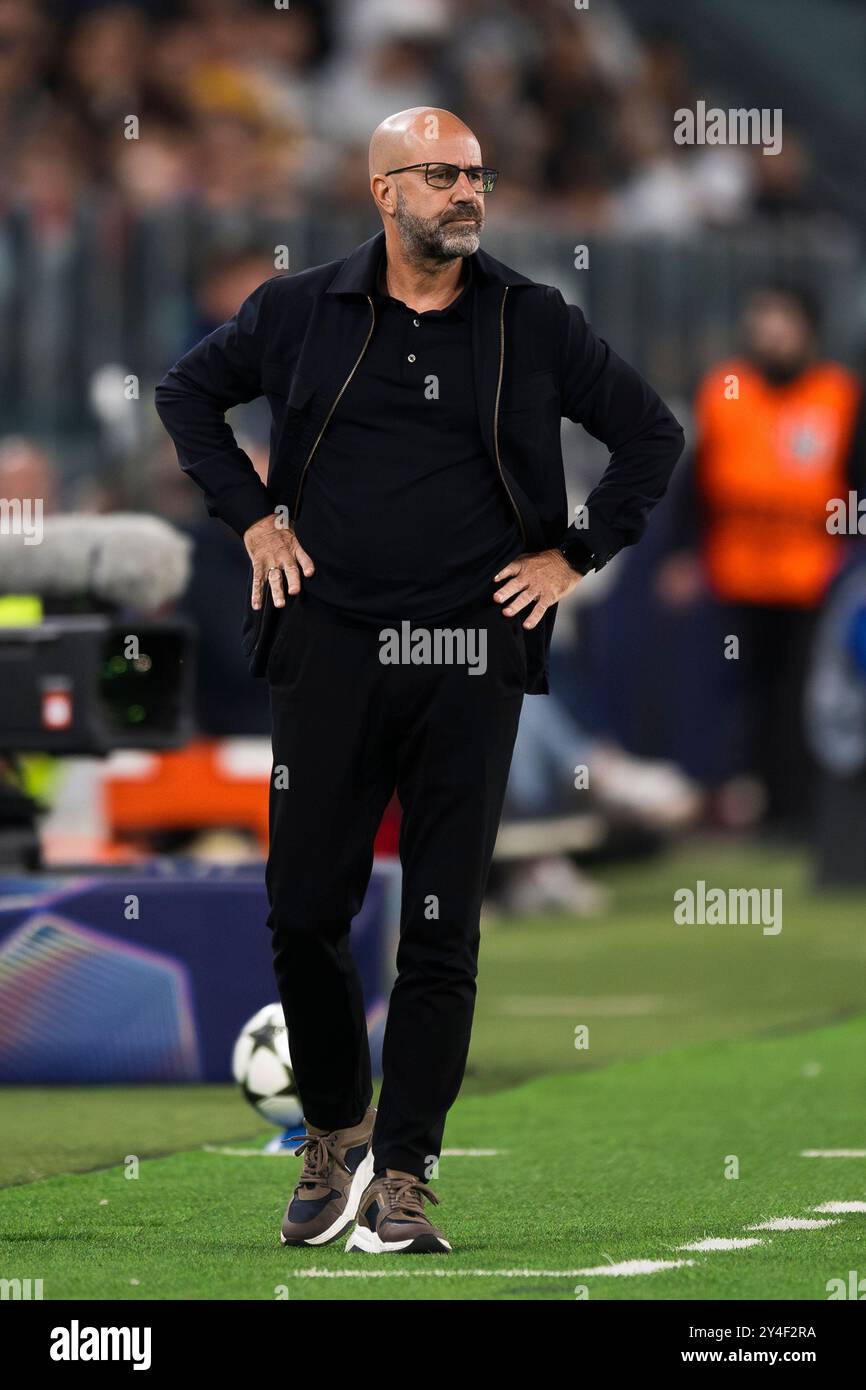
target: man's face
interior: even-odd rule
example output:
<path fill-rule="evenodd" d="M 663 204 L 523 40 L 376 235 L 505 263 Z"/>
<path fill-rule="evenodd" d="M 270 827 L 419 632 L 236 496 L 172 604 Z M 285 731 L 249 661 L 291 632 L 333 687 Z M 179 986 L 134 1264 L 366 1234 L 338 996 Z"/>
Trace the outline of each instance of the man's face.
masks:
<path fill-rule="evenodd" d="M 755 294 L 748 307 L 744 322 L 746 342 L 750 354 L 760 363 L 771 369 L 788 372 L 798 369 L 808 360 L 813 348 L 813 336 L 811 328 L 798 304 L 787 296 L 769 293 Z"/>
<path fill-rule="evenodd" d="M 466 175 L 462 173 L 450 189 L 436 189 L 426 182 L 423 169 L 394 175 L 397 188 L 395 222 L 405 249 L 410 255 L 427 260 L 440 261 L 469 256 L 478 250 L 484 219 L 484 195 L 473 187 Z M 482 165 L 480 148 L 475 140 L 464 137 L 429 142 L 429 148 L 422 148 L 411 162 L 450 163 L 465 168 Z"/>

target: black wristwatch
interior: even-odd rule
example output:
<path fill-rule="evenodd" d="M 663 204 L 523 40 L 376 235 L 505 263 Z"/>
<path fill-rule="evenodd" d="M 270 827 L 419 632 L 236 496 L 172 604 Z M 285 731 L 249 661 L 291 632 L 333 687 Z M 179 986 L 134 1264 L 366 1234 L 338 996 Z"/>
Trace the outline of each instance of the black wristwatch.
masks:
<path fill-rule="evenodd" d="M 585 575 L 594 569 L 600 568 L 604 562 L 600 562 L 587 543 L 579 535 L 574 534 L 563 542 L 558 549 L 572 569 L 581 575 Z"/>

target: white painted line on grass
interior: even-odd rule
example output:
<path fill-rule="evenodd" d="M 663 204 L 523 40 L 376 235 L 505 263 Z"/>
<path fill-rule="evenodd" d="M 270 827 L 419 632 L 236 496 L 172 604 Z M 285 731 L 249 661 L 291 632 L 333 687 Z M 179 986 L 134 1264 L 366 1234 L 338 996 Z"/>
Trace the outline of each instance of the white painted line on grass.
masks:
<path fill-rule="evenodd" d="M 586 1277 L 595 1276 L 604 1276 L 625 1277 L 648 1274 L 670 1269 L 693 1265 L 696 1261 L 690 1260 L 662 1260 L 637 1259 L 618 1263 L 587 1268 L 576 1271 L 578 1275 Z"/>
<path fill-rule="evenodd" d="M 722 1238 L 710 1237 L 698 1241 L 676 1246 L 677 1250 L 702 1252 L 713 1251 L 726 1251 L 746 1248 L 766 1243 L 761 1238 Z"/>
<path fill-rule="evenodd" d="M 447 1148 L 442 1150 L 441 1157 L 488 1157 L 499 1156 L 510 1151 L 491 1148 Z"/>
<path fill-rule="evenodd" d="M 810 1209 L 816 1212 L 830 1212 L 847 1213 L 866 1212 L 866 1201 L 855 1200 L 851 1201 L 828 1201 Z"/>
<path fill-rule="evenodd" d="M 295 1278 L 328 1279 L 359 1278 L 401 1278 L 430 1277 L 443 1278 L 447 1277 L 512 1278 L 518 1277 L 537 1278 L 574 1278 L 579 1276 L 583 1271 L 559 1271 L 518 1269 L 496 1270 L 465 1270 L 448 1268 L 420 1269 L 367 1269 L 337 1270 L 315 1269 L 291 1271 L 291 1276 Z"/>
<path fill-rule="evenodd" d="M 654 1273 L 663 1270 L 693 1265 L 696 1261 L 688 1260 L 660 1261 L 634 1260 L 618 1264 L 571 1270 L 504 1269 L 489 1270 L 444 1268 L 409 1270 L 402 1269 L 336 1270 L 316 1268 L 291 1271 L 291 1277 L 332 1279 L 343 1278 L 429 1277 L 528 1278 L 574 1278 L 594 1276 L 628 1276 Z"/>
<path fill-rule="evenodd" d="M 743 1228 L 749 1230 L 773 1230 L 777 1231 L 796 1230 L 810 1230 L 817 1229 L 841 1223 L 833 1219 L 800 1218 L 796 1217 L 778 1217 L 762 1222 L 749 1225 Z"/>
<path fill-rule="evenodd" d="M 371 1278 L 413 1278 L 422 1277 L 445 1278 L 552 1278 L 631 1277 L 652 1274 L 666 1270 L 694 1266 L 697 1262 L 692 1259 L 660 1260 L 635 1259 L 570 1270 L 497 1269 L 491 1270 L 443 1268 L 409 1269 L 398 1268 L 333 1270 L 316 1268 L 291 1271 L 291 1277 L 316 1279 Z M 740 1250 L 767 1244 L 761 1237 L 707 1238 L 674 1247 L 678 1251 L 701 1253 Z M 792 1217 L 776 1217 L 763 1222 L 745 1226 L 743 1230 L 758 1231 L 814 1230 L 842 1223 L 836 1220 Z M 853 1212 L 866 1211 L 866 1202 L 857 1201 L 845 1202 L 826 1202 L 813 1211 Z"/>
<path fill-rule="evenodd" d="M 866 1149 L 808 1149 L 801 1151 L 800 1156 L 808 1158 L 866 1158 Z"/>

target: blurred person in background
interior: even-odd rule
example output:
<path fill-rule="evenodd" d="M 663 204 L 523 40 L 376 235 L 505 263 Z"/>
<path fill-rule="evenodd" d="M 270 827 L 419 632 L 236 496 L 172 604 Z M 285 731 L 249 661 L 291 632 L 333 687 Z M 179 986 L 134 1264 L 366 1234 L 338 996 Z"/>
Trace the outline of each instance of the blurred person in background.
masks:
<path fill-rule="evenodd" d="M 181 345 L 182 351 L 186 351 L 233 315 L 248 296 L 273 270 L 272 262 L 256 242 L 237 246 L 217 247 L 206 253 L 198 274 L 195 302 L 186 339 Z"/>
<path fill-rule="evenodd" d="M 250 680 L 247 662 L 239 645 L 225 640 L 226 630 L 238 631 L 243 623 L 248 559 L 228 528 L 214 526 L 201 513 L 198 490 L 179 471 L 167 437 L 156 452 L 148 471 L 154 478 L 153 498 L 159 498 L 159 513 L 179 526 L 192 539 L 195 547 L 188 586 L 177 607 L 193 620 L 198 634 L 195 707 L 198 731 L 206 737 L 261 736 L 269 734 L 270 722 L 266 695 L 257 682 Z M 231 318 L 252 292 L 272 271 L 272 264 L 257 246 L 240 245 L 236 248 L 216 248 L 206 256 L 200 274 L 190 326 L 181 340 L 181 352 L 186 352 Z M 232 425 L 264 485 L 267 480 L 271 416 L 264 398 L 237 405 L 231 413 Z"/>
<path fill-rule="evenodd" d="M 750 729 L 742 772 L 757 775 L 765 791 L 767 826 L 798 835 L 808 827 L 814 767 L 804 734 L 802 704 L 806 668 L 816 618 L 829 586 L 845 557 L 845 540 L 828 528 L 828 504 L 864 487 L 866 464 L 862 451 L 852 447 L 852 431 L 860 395 L 858 379 L 850 370 L 819 355 L 820 321 L 816 299 L 800 286 L 771 282 L 753 289 L 744 308 L 742 354 L 712 368 L 699 387 L 695 409 L 696 444 L 692 464 L 681 479 L 678 522 L 679 544 L 690 537 L 696 547 L 670 555 L 659 573 L 660 596 L 674 608 L 694 603 L 705 590 L 717 601 L 723 634 L 739 638 L 739 651 L 733 670 Z M 724 667 L 705 670 L 704 677 L 716 683 L 724 680 Z M 720 637 L 719 662 L 725 660 Z"/>
<path fill-rule="evenodd" d="M 119 126 L 130 112 L 142 112 L 145 104 L 148 75 L 148 60 L 152 35 L 151 24 L 144 12 L 136 5 L 119 3 L 101 6 L 82 13 L 72 31 L 66 48 L 63 75 L 65 95 L 80 117 L 95 130 L 105 131 Z"/>
<path fill-rule="evenodd" d="M 227 630 L 237 631 L 243 620 L 248 562 L 228 529 L 213 526 L 196 506 L 192 515 L 174 515 L 162 506 L 159 512 L 185 532 L 195 543 L 188 586 L 176 605 L 176 611 L 192 618 L 197 635 L 195 703 L 195 716 L 198 733 L 207 738 L 264 737 L 271 731 L 267 696 L 260 683 L 250 679 L 247 663 L 239 646 L 224 639 Z M 268 447 L 238 432 L 238 438 L 263 481 L 267 479 Z M 161 463 L 166 475 L 171 467 L 177 475 L 176 459 L 166 456 Z"/>
<path fill-rule="evenodd" d="M 0 184 L 4 198 L 11 186 L 8 179 L 11 162 L 21 140 L 30 128 L 32 122 L 45 114 L 52 103 L 44 83 L 50 63 L 51 43 L 51 26 L 46 17 L 34 6 L 14 0 L 6 0 L 0 7 L 0 165 L 3 175 Z"/>
<path fill-rule="evenodd" d="M 574 25 L 566 13 L 553 11 L 547 15 L 549 43 L 532 81 L 532 90 L 544 113 L 549 135 L 543 163 L 544 185 L 566 212 L 586 225 L 604 221 L 611 191 L 620 172 L 615 140 L 614 120 L 619 100 L 618 76 L 605 64 L 603 51 L 594 40 L 598 25 Z"/>
<path fill-rule="evenodd" d="M 0 497 L 10 502 L 40 501 L 43 515 L 47 516 L 56 512 L 58 501 L 57 470 L 55 461 L 49 451 L 31 439 L 21 436 L 7 436 L 0 440 Z"/>
<path fill-rule="evenodd" d="M 421 100 L 433 107 L 446 95 L 438 55 L 448 36 L 449 6 L 441 0 L 417 0 L 408 6 L 404 0 L 373 0 L 366 6 L 340 4 L 335 7 L 335 48 L 318 73 L 317 132 L 331 142 L 356 144 L 358 133 L 376 126 L 383 109 L 399 109 Z"/>
<path fill-rule="evenodd" d="M 606 820 L 645 828 L 664 836 L 693 824 L 701 808 L 701 797 L 695 784 L 671 762 L 634 757 L 611 740 L 600 738 L 580 725 L 557 694 L 554 687 L 545 701 L 526 700 L 523 705 L 506 794 L 505 820 L 538 821 L 575 814 L 575 788 L 582 790 L 580 810 L 601 814 Z M 529 854 L 502 867 L 494 899 L 508 912 L 518 915 L 546 911 L 566 911 L 580 917 L 593 917 L 608 906 L 607 893 L 575 862 L 572 853 Z"/>

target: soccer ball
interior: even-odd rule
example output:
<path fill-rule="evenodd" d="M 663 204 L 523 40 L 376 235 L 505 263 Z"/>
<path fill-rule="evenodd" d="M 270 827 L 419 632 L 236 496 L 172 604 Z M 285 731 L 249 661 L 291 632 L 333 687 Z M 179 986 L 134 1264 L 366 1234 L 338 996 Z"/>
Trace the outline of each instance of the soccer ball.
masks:
<path fill-rule="evenodd" d="M 232 1061 L 232 1071 L 246 1098 L 263 1118 L 283 1129 L 296 1126 L 303 1120 L 303 1112 L 291 1066 L 284 1015 L 280 1004 L 272 1004 L 263 1008 L 244 1025 L 234 1046 Z"/>

